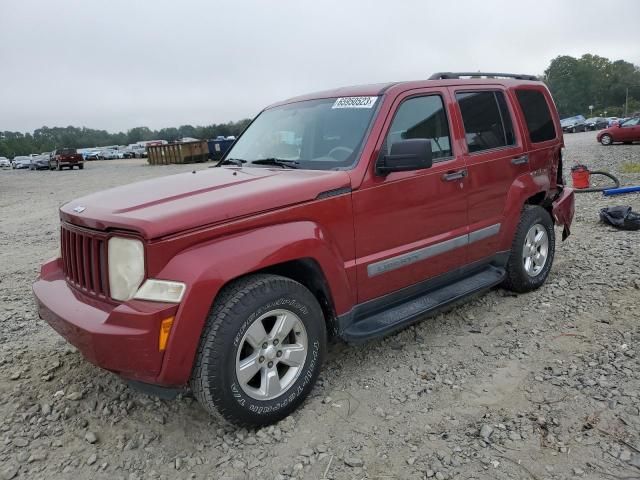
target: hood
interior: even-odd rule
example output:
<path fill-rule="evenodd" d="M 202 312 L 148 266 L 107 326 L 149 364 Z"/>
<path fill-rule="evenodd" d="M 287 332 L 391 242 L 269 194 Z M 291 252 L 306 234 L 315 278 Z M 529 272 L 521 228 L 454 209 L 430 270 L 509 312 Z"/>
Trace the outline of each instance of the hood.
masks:
<path fill-rule="evenodd" d="M 223 167 L 208 169 L 164 177 L 114 188 L 83 197 L 63 205 L 60 210 L 61 220 L 85 227 L 102 230 L 119 229 L 136 231 L 148 240 L 203 226 L 222 222 L 316 199 L 320 193 L 350 186 L 350 175 L 344 171 L 324 171 L 258 168 L 241 168 Z"/>

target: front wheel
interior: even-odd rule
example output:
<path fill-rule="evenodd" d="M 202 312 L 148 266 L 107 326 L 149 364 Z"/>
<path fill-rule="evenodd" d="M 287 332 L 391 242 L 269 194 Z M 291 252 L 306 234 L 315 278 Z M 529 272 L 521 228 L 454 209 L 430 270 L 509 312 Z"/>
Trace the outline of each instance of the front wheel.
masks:
<path fill-rule="evenodd" d="M 611 135 L 605 134 L 601 137 L 600 141 L 602 145 L 608 146 L 612 144 L 613 143 Z"/>
<path fill-rule="evenodd" d="M 326 328 L 322 310 L 315 296 L 301 284 L 285 277 L 261 274 L 247 277 L 231 283 L 221 293 L 216 300 L 202 335 L 191 380 L 193 394 L 210 413 L 219 414 L 232 423 L 245 426 L 262 426 L 276 422 L 293 412 L 309 394 L 318 376 L 326 351 Z"/>
<path fill-rule="evenodd" d="M 503 283 L 504 287 L 513 291 L 523 293 L 537 289 L 544 283 L 550 271 L 553 261 L 555 250 L 555 236 L 553 220 L 548 212 L 543 207 L 532 205 L 526 205 L 523 211 L 515 234 L 506 269 L 506 277 Z"/>

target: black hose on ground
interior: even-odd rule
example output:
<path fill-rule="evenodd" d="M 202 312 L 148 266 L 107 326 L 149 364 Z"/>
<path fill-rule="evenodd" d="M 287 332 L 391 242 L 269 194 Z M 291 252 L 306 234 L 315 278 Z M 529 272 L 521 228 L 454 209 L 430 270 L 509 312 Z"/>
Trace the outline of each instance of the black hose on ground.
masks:
<path fill-rule="evenodd" d="M 605 176 L 614 181 L 614 185 L 610 186 L 579 189 L 575 188 L 574 191 L 576 193 L 584 193 L 601 192 L 608 189 L 615 188 L 620 188 L 620 182 L 617 177 L 607 172 L 601 171 L 591 171 L 590 176 L 596 175 L 600 175 Z"/>

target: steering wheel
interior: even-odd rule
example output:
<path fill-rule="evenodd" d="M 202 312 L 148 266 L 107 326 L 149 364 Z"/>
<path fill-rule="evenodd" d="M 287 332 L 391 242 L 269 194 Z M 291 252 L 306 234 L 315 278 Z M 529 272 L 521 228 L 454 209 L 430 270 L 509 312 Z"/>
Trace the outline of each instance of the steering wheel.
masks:
<path fill-rule="evenodd" d="M 354 150 L 350 148 L 342 146 L 339 146 L 332 148 L 327 154 L 328 157 L 331 157 L 335 159 L 340 161 L 344 160 L 350 156 L 353 152 Z M 338 158 L 333 155 L 334 153 L 338 153 L 339 152 L 344 152 L 344 155 L 345 154 L 343 158 Z"/>

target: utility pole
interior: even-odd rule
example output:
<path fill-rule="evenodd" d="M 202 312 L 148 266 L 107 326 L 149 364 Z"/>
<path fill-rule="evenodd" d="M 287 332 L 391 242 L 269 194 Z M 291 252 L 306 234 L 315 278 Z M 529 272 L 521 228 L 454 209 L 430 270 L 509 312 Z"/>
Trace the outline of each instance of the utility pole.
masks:
<path fill-rule="evenodd" d="M 624 112 L 624 116 L 626 119 L 628 112 L 628 103 L 629 87 L 626 88 L 625 106 Z"/>

